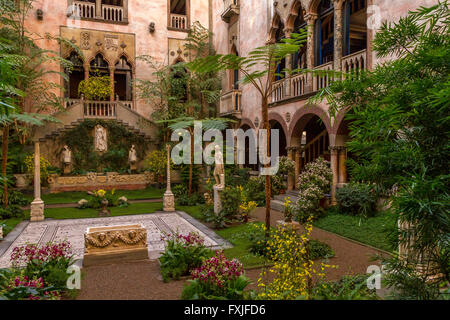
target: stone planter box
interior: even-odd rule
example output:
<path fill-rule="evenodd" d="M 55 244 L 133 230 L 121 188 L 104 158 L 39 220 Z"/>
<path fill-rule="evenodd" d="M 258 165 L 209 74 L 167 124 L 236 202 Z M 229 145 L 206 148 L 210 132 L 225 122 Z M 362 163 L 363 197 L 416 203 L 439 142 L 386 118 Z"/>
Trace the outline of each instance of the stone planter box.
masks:
<path fill-rule="evenodd" d="M 133 190 L 144 189 L 154 181 L 153 174 L 148 172 L 141 174 L 125 174 L 121 175 L 115 172 L 110 172 L 105 174 L 89 173 L 87 175 L 75 176 L 65 176 L 51 175 L 48 179 L 50 193 L 54 193 L 68 191 L 94 191 L 99 189 L 112 190 L 110 189 L 129 190 Z"/>
<path fill-rule="evenodd" d="M 84 235 L 85 243 L 85 251 L 83 261 L 83 266 L 87 266 L 112 263 L 125 261 L 148 260 L 147 230 L 140 224 L 134 225 L 111 226 L 97 227 L 91 227 L 87 229 Z"/>

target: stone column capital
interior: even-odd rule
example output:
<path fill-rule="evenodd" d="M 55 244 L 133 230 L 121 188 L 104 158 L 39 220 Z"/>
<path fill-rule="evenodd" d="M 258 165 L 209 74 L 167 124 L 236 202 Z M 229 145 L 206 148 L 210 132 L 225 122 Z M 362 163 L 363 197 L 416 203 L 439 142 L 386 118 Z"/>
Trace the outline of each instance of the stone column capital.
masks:
<path fill-rule="evenodd" d="M 318 14 L 314 13 L 307 13 L 304 17 L 304 18 L 308 25 L 310 25 L 314 23 L 317 19 L 318 18 Z"/>
<path fill-rule="evenodd" d="M 343 8 L 344 0 L 332 0 L 334 7 L 335 10 L 342 10 Z"/>

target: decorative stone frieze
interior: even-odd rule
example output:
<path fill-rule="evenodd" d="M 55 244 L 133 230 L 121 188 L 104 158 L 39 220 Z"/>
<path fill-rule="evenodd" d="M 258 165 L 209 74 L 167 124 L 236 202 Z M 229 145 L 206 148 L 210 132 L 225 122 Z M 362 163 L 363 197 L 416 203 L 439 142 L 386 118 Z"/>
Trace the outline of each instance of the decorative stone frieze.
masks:
<path fill-rule="evenodd" d="M 97 227 L 91 227 L 87 229 L 84 235 L 85 244 L 85 248 L 83 264 L 85 266 L 115 262 L 127 260 L 139 260 L 148 259 L 147 231 L 142 224 L 136 224 L 132 225 L 111 226 Z"/>

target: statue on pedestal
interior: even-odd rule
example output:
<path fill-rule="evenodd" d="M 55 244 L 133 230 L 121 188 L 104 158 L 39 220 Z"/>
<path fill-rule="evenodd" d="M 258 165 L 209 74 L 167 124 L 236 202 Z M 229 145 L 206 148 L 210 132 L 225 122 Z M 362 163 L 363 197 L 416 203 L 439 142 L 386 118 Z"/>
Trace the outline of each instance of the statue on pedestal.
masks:
<path fill-rule="evenodd" d="M 223 159 L 223 155 L 220 146 L 216 144 L 215 149 L 215 160 L 214 177 L 217 184 L 213 186 L 214 194 L 214 213 L 219 214 L 222 209 L 222 205 L 220 196 L 220 192 L 225 189 L 225 173 Z"/>
<path fill-rule="evenodd" d="M 69 174 L 71 171 L 71 167 L 72 156 L 72 152 L 66 144 L 63 149 L 63 170 L 64 174 Z"/>
<path fill-rule="evenodd" d="M 137 155 L 136 152 L 135 145 L 133 144 L 129 152 L 129 156 L 128 159 L 130 166 L 130 170 L 136 170 Z"/>
<path fill-rule="evenodd" d="M 216 183 L 215 187 L 216 186 L 223 189 L 225 186 L 225 175 L 223 159 L 223 155 L 218 144 L 215 147 L 215 161 L 214 176 Z"/>
<path fill-rule="evenodd" d="M 167 154 L 167 188 L 164 194 L 163 199 L 163 211 L 167 212 L 171 212 L 175 211 L 175 200 L 174 195 L 171 190 L 170 171 L 170 146 L 168 145 L 166 146 Z"/>

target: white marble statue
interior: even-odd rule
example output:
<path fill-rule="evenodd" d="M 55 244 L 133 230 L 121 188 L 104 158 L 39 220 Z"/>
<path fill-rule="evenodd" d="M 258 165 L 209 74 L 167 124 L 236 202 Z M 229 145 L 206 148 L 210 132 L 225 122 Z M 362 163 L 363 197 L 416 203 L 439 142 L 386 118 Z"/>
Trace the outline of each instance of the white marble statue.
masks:
<path fill-rule="evenodd" d="M 107 151 L 107 142 L 106 129 L 100 125 L 97 125 L 95 129 L 95 147 L 96 151 L 98 151 L 102 152 Z"/>
<path fill-rule="evenodd" d="M 221 149 L 219 145 L 215 145 L 215 160 L 214 177 L 216 182 L 216 186 L 223 188 L 225 187 L 225 175 L 223 159 L 223 155 Z"/>
<path fill-rule="evenodd" d="M 71 163 L 72 159 L 72 152 L 66 144 L 63 149 L 63 163 L 67 165 Z"/>
<path fill-rule="evenodd" d="M 137 155 L 135 147 L 135 145 L 133 144 L 129 152 L 129 156 L 128 159 L 130 164 L 133 164 L 137 162 Z"/>

